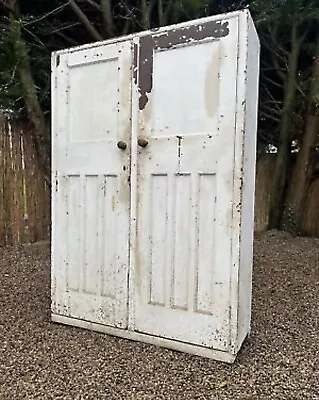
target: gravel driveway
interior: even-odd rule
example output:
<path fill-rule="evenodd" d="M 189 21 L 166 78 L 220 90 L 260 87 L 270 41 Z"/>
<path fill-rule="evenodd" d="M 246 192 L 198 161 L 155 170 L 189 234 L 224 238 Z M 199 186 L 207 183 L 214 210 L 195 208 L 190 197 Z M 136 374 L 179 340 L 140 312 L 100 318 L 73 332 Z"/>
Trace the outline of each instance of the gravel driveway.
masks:
<path fill-rule="evenodd" d="M 83 330 L 51 323 L 49 307 L 50 253 L 48 244 L 43 243 L 16 248 L 0 247 L 0 399 L 90 399 L 94 400 L 105 399 L 210 399 L 240 399 L 268 400 L 319 399 L 319 239 L 293 238 L 283 233 L 269 232 L 256 238 L 255 251 L 253 319 L 252 333 L 234 365 L 225 365 L 217 362 Z"/>

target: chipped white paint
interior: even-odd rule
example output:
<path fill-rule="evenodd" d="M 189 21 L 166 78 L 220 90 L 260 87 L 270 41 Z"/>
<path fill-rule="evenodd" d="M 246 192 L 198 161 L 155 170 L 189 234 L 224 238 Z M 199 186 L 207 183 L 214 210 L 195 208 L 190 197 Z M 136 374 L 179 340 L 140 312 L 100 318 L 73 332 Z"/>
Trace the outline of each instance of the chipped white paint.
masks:
<path fill-rule="evenodd" d="M 131 59 L 131 42 L 122 42 L 99 49 L 93 49 L 71 54 L 57 55 L 52 60 L 54 74 L 52 80 L 58 82 L 57 88 L 53 87 L 53 170 L 52 267 L 53 286 L 52 312 L 58 314 L 124 328 L 127 326 L 128 311 L 127 307 L 128 285 L 130 189 L 128 183 L 130 171 L 130 131 L 131 99 L 130 95 L 131 79 L 130 71 Z M 119 140 L 127 141 L 127 150 L 121 150 L 116 147 Z"/>
<path fill-rule="evenodd" d="M 52 317 L 54 321 L 101 331 L 131 339 L 138 340 L 229 362 L 233 361 L 250 328 L 254 180 L 259 60 L 259 42 L 249 12 L 244 11 L 208 18 L 154 31 L 55 53 L 52 58 L 53 125 L 52 268 Z M 133 52 L 143 36 L 165 34 L 169 49 L 159 45 L 153 53 L 152 88 L 141 111 L 138 107 L 139 58 L 134 61 Z M 198 32 L 203 35 L 205 23 L 212 21 L 228 22 L 229 34 L 219 39 L 212 38 L 175 45 L 176 30 L 199 25 Z M 126 150 L 117 147 L 119 141 L 127 142 Z M 138 139 L 146 139 L 146 147 L 138 146 Z"/>
<path fill-rule="evenodd" d="M 235 136 L 236 92 L 238 19 L 233 19 L 228 23 L 231 34 L 221 40 L 211 40 L 157 52 L 153 55 L 153 89 L 146 107 L 140 114 L 140 136 L 146 136 L 150 141 L 146 149 L 139 149 L 137 194 L 138 200 L 137 223 L 138 244 L 135 263 L 139 278 L 136 283 L 136 309 L 135 326 L 138 331 L 220 350 L 229 351 L 229 326 L 231 255 L 233 165 Z M 207 90 L 213 95 L 208 97 Z"/>

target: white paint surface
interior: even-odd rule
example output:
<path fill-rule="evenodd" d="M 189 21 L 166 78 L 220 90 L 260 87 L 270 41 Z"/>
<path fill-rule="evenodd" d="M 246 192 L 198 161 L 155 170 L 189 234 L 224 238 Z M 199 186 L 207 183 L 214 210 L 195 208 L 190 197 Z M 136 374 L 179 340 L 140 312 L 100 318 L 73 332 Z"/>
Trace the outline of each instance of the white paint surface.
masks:
<path fill-rule="evenodd" d="M 52 255 L 52 314 L 55 321 L 80 326 L 226 361 L 233 361 L 250 326 L 253 212 L 259 44 L 249 12 L 244 11 L 208 18 L 137 35 L 56 53 L 52 58 L 53 128 Z M 138 44 L 141 37 L 167 32 L 168 36 L 178 28 L 216 20 L 228 21 L 231 34 L 218 40 L 212 39 L 155 51 L 153 59 L 153 87 L 147 105 L 142 111 L 138 111 L 138 89 L 132 76 L 133 44 Z M 138 138 L 146 138 L 149 144 L 144 148 L 137 145 Z M 121 151 L 117 146 L 117 141 L 125 141 L 128 147 Z"/>
<path fill-rule="evenodd" d="M 131 100 L 130 96 L 131 78 L 130 72 L 131 58 L 131 42 L 123 42 L 98 49 L 60 56 L 59 65 L 56 69 L 53 82 L 57 82 L 53 108 L 54 127 L 53 134 L 53 233 L 52 271 L 53 279 L 53 313 L 123 328 L 127 327 L 128 311 L 127 305 L 128 287 L 130 190 L 128 182 L 130 171 L 130 130 Z M 119 140 L 126 140 L 128 148 L 122 151 L 116 146 Z"/>
<path fill-rule="evenodd" d="M 140 116 L 140 136 L 146 136 L 150 141 L 146 149 L 139 149 L 137 195 L 138 199 L 136 268 L 138 277 L 136 281 L 136 329 L 141 332 L 221 350 L 228 350 L 231 259 L 231 248 L 233 169 L 235 134 L 235 124 L 237 68 L 238 19 L 231 19 L 229 29 L 234 33 L 220 40 L 205 41 L 196 45 L 180 47 L 155 53 L 154 62 L 153 89 L 147 106 Z"/>

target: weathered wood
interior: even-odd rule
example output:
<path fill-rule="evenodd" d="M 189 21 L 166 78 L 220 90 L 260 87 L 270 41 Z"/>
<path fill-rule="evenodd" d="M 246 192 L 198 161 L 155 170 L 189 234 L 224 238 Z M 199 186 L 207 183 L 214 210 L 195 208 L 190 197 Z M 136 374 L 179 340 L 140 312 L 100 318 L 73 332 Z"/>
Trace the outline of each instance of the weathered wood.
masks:
<path fill-rule="evenodd" d="M 50 219 L 50 192 L 44 180 L 37 158 L 29 126 L 21 123 L 12 123 L 0 119 L 0 243 L 15 244 L 25 243 L 48 239 L 49 235 Z"/>

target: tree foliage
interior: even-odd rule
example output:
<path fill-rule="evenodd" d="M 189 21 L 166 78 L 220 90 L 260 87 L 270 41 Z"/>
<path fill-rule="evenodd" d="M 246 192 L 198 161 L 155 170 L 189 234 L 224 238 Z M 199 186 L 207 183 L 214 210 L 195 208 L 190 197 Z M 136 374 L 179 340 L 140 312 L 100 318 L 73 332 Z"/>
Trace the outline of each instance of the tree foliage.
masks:
<path fill-rule="evenodd" d="M 270 227 L 277 227 L 285 224 L 289 230 L 298 228 L 300 222 L 302 210 L 302 200 L 296 202 L 296 197 L 306 190 L 306 175 L 309 175 L 308 165 L 300 162 L 302 143 L 305 144 L 304 138 L 313 143 L 318 135 L 314 128 L 311 134 L 305 135 L 309 98 L 314 96 L 311 81 L 313 77 L 313 67 L 315 60 L 315 51 L 318 34 L 319 0 L 272 0 L 266 3 L 259 0 L 254 0 L 252 4 L 260 34 L 263 50 L 262 62 L 260 115 L 262 119 L 260 126 L 264 133 L 266 145 L 270 142 L 274 143 L 278 149 L 271 193 L 270 220 Z M 296 193 L 297 188 L 292 188 L 292 183 L 297 179 L 303 182 Z M 297 151 L 297 163 L 298 169 L 294 168 L 293 146 Z M 270 129 L 274 135 L 268 137 Z"/>

